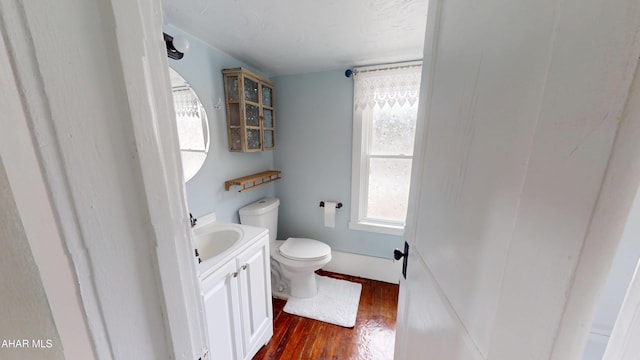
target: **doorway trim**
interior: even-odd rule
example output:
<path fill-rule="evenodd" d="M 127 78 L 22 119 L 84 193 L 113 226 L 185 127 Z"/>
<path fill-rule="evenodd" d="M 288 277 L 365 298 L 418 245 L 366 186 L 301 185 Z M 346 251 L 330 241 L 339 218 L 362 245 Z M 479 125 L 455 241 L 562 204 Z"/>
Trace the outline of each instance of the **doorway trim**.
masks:
<path fill-rule="evenodd" d="M 112 0 L 113 11 L 116 25 L 115 29 L 131 112 L 133 129 L 136 142 L 150 217 L 157 241 L 156 248 L 159 274 L 167 317 L 166 322 L 176 359 L 204 359 L 207 348 L 206 331 L 201 315 L 203 310 L 199 295 L 199 287 L 190 229 L 188 225 L 189 213 L 187 208 L 185 187 L 179 149 L 165 44 L 162 38 L 162 9 L 160 1 L 150 0 Z"/>
<path fill-rule="evenodd" d="M 108 328 L 103 309 L 105 303 L 115 307 L 119 302 L 117 296 L 99 291 L 100 279 L 96 277 L 83 228 L 99 229 L 74 205 L 74 196 L 91 189 L 72 189 L 69 180 L 71 176 L 69 165 L 60 150 L 66 135 L 57 133 L 58 119 L 52 116 L 52 104 L 47 92 L 59 90 L 56 82 L 42 77 L 42 68 L 52 65 L 46 56 L 37 57 L 48 50 L 59 53 L 59 34 L 53 34 L 46 20 L 47 11 L 54 6 L 58 12 L 68 10 L 69 25 L 83 26 L 82 11 L 98 11 L 101 22 L 87 27 L 87 31 L 106 38 L 115 62 L 114 72 L 95 77 L 101 81 L 112 77 L 111 89 L 126 91 L 126 100 L 122 111 L 131 123 L 128 134 L 135 139 L 136 156 L 140 166 L 134 166 L 128 176 L 141 182 L 146 202 L 141 206 L 150 222 L 139 227 L 148 226 L 150 236 L 145 240 L 154 247 L 148 253 L 156 255 L 152 262 L 156 287 L 162 291 L 158 300 L 163 314 L 155 314 L 162 325 L 170 358 L 184 360 L 202 359 L 207 347 L 203 321 L 201 317 L 195 260 L 193 256 L 184 185 L 179 157 L 177 134 L 172 105 L 165 45 L 162 36 L 162 8 L 159 0 L 113 0 L 88 4 L 86 8 L 76 9 L 70 1 L 53 4 L 8 0 L 0 2 L 0 26 L 26 121 L 41 176 L 48 192 L 52 215 L 55 219 L 63 253 L 62 259 L 70 268 L 70 283 L 74 285 L 72 294 L 79 303 L 77 311 L 88 332 L 84 345 L 91 347 L 96 358 L 112 359 L 119 343 L 114 343 L 114 334 L 124 329 Z M 74 71 L 64 60 L 57 64 L 62 74 Z M 57 313 L 56 302 L 49 301 L 55 318 Z M 139 352 L 156 344 L 140 344 Z M 65 349 L 70 338 L 61 334 Z M 36 225 L 24 224 L 28 234 Z M 56 326 L 60 327 L 65 320 L 56 317 Z M 87 40 L 81 36 L 77 43 L 86 45 Z M 37 265 L 44 271 L 43 264 L 36 258 Z M 47 298 L 52 299 L 53 293 L 47 289 Z M 43 43 L 45 38 L 53 41 Z"/>

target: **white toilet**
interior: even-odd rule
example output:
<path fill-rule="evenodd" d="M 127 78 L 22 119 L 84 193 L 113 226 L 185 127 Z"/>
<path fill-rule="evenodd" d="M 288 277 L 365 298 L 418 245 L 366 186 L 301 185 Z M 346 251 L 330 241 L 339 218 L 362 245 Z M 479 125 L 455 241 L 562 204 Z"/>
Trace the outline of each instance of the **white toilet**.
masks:
<path fill-rule="evenodd" d="M 284 241 L 276 240 L 278 216 L 279 199 L 266 197 L 239 210 L 240 220 L 242 224 L 269 228 L 269 233 L 271 260 L 272 292 L 275 297 L 286 298 L 290 296 L 298 298 L 307 298 L 315 296 L 317 292 L 316 276 L 314 272 L 331 261 L 331 248 L 326 244 L 316 240 L 301 238 L 290 238 Z"/>

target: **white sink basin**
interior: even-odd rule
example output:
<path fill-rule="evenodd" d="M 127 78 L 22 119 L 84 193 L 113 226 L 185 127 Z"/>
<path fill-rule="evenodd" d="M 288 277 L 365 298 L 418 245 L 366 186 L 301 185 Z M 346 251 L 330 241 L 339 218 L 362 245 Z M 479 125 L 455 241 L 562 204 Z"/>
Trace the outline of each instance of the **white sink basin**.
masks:
<path fill-rule="evenodd" d="M 195 241 L 200 257 L 203 262 L 219 255 L 223 253 L 234 245 L 243 238 L 243 230 L 237 227 L 227 226 L 214 227 L 209 231 L 195 235 Z"/>
<path fill-rule="evenodd" d="M 201 262 L 197 265 L 199 276 L 206 276 L 220 267 L 229 259 L 235 256 L 255 240 L 262 236 L 267 236 L 267 229 L 239 224 L 213 221 L 207 221 L 206 217 L 200 217 L 205 219 L 193 228 L 193 238 L 194 246 L 198 251 Z"/>

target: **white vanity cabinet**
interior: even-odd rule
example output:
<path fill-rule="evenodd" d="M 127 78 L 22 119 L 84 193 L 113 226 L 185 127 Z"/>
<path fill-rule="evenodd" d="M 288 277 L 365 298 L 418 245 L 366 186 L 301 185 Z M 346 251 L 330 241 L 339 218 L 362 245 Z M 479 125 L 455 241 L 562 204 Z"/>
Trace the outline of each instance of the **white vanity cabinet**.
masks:
<path fill-rule="evenodd" d="M 216 270 L 201 277 L 201 292 L 205 315 L 206 326 L 208 335 L 210 359 L 250 360 L 262 346 L 266 344 L 273 334 L 272 310 L 270 276 L 270 260 L 268 235 L 264 235 L 257 239 L 250 242 L 246 249 L 239 251 L 237 255 L 227 261 Z"/>

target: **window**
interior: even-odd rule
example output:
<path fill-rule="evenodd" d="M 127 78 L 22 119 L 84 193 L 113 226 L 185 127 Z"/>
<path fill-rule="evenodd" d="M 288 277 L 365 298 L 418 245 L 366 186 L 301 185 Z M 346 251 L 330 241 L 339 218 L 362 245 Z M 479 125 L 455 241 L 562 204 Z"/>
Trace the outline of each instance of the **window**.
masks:
<path fill-rule="evenodd" d="M 354 69 L 354 122 L 352 164 L 352 211 L 349 225 L 351 229 L 370 231 L 398 235 L 403 235 L 407 211 L 411 172 L 421 73 L 421 61 L 377 67 Z"/>

